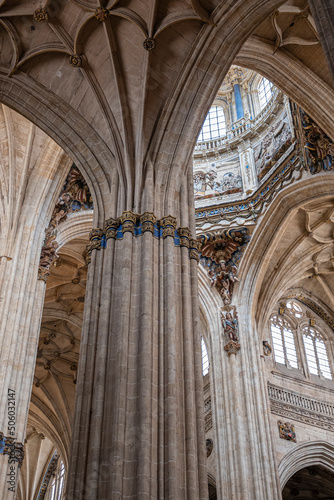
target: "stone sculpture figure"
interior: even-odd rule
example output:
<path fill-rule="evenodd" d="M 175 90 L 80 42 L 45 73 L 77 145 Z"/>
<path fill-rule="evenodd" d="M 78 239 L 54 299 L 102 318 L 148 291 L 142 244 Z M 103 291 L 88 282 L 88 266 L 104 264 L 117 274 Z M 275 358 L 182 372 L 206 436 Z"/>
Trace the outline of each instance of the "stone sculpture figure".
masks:
<path fill-rule="evenodd" d="M 231 313 L 232 312 L 227 312 L 226 311 L 225 316 L 223 311 L 221 311 L 221 317 L 222 325 L 224 329 L 224 333 L 228 339 L 237 342 L 239 341 L 238 336 L 238 316 L 236 311 L 236 307 L 234 305 L 233 313 L 233 317 Z"/>

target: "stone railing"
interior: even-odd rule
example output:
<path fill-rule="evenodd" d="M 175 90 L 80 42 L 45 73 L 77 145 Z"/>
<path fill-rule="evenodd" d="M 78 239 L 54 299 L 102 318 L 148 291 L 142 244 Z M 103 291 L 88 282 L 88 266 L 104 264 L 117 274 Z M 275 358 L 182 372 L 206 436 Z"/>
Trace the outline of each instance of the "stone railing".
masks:
<path fill-rule="evenodd" d="M 274 87 L 272 96 L 268 104 L 254 119 L 247 118 L 241 118 L 233 124 L 233 128 L 228 129 L 225 136 L 211 140 L 197 143 L 194 150 L 194 154 L 203 152 L 209 150 L 220 148 L 228 145 L 230 141 L 234 141 L 238 138 L 242 138 L 247 133 L 251 131 L 256 133 L 257 129 L 262 127 L 271 113 L 275 116 L 277 109 L 275 109 L 280 103 L 278 97 L 284 98 L 282 92 Z"/>
<path fill-rule="evenodd" d="M 334 405 L 324 402 L 313 399 L 308 398 L 297 393 L 296 393 L 282 389 L 276 386 L 270 385 L 268 382 L 268 391 L 270 399 L 272 400 L 284 402 L 298 407 L 303 408 L 320 413 L 326 415 L 334 417 Z"/>
<path fill-rule="evenodd" d="M 295 392 L 283 389 L 268 382 L 268 391 L 270 402 L 271 412 L 275 414 L 287 417 L 311 425 L 334 431 L 334 405 L 308 397 L 302 395 Z"/>

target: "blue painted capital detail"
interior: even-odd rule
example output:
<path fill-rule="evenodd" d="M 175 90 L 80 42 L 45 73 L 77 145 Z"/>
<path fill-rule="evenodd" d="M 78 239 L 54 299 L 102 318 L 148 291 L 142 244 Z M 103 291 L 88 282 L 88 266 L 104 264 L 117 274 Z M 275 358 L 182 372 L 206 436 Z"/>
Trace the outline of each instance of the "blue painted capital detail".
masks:
<path fill-rule="evenodd" d="M 107 245 L 107 240 L 111 239 L 118 240 L 123 239 L 126 232 L 130 232 L 135 238 L 149 231 L 155 239 L 165 239 L 172 236 L 175 246 L 180 247 L 185 247 L 189 249 L 189 258 L 198 260 L 198 249 L 197 240 L 192 238 L 189 228 L 176 228 L 176 218 L 170 215 L 164 217 L 158 221 L 152 212 L 145 212 L 142 214 L 137 214 L 130 211 L 124 211 L 122 216 L 116 219 L 111 218 L 105 221 L 104 229 L 99 228 L 91 230 L 90 237 L 91 244 L 87 246 L 86 261 L 87 266 L 91 262 L 92 250 L 98 250 L 105 249 Z"/>
<path fill-rule="evenodd" d="M 9 463 L 17 463 L 19 468 L 21 468 L 23 462 L 24 456 L 24 446 L 21 442 L 17 442 L 11 437 L 7 437 L 0 431 L 0 454 L 4 455 L 8 455 Z"/>

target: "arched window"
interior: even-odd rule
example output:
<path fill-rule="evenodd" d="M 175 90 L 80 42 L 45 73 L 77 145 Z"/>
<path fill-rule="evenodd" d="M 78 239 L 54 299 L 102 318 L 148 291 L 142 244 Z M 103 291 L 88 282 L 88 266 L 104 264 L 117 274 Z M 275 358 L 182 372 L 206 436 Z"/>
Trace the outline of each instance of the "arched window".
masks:
<path fill-rule="evenodd" d="M 201 142 L 208 141 L 214 139 L 220 138 L 226 134 L 226 127 L 224 111 L 221 106 L 212 106 L 207 115 L 200 133 L 197 142 Z"/>
<path fill-rule="evenodd" d="M 260 105 L 261 110 L 264 108 L 271 98 L 272 96 L 272 88 L 273 84 L 270 81 L 263 77 L 258 88 L 258 92 Z"/>
<path fill-rule="evenodd" d="M 332 378 L 326 347 L 322 336 L 319 331 L 315 328 L 310 326 L 306 326 L 302 328 L 302 333 L 306 356 L 308 368 L 310 373 L 329 379 L 333 379 Z"/>
<path fill-rule="evenodd" d="M 284 364 L 290 366 L 294 368 L 298 368 L 298 363 L 294 335 L 290 326 L 288 322 L 282 318 L 276 315 L 271 317 L 271 332 L 274 351 L 274 355 L 276 362 Z"/>
<path fill-rule="evenodd" d="M 201 339 L 202 361 L 202 365 L 203 377 L 209 372 L 209 360 L 207 351 L 205 343 L 203 337 Z"/>
<path fill-rule="evenodd" d="M 65 492 L 64 486 L 65 488 L 65 466 L 61 460 L 52 478 L 52 480 L 46 496 L 47 500 L 63 500 Z"/>

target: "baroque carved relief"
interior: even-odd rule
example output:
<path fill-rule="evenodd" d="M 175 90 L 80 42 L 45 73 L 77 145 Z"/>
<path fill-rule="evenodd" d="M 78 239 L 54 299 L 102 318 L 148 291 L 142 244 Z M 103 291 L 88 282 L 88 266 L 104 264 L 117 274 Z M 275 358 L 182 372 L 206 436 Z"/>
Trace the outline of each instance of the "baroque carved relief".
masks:
<path fill-rule="evenodd" d="M 287 114 L 285 114 L 283 118 L 279 122 L 272 126 L 270 130 L 261 141 L 261 142 L 256 145 L 254 149 L 254 157 L 257 174 L 259 179 L 262 179 L 271 168 L 276 163 L 292 144 L 292 133 Z"/>
<path fill-rule="evenodd" d="M 302 109 L 299 109 L 301 124 L 303 135 L 303 140 L 305 151 L 307 166 L 311 174 L 315 174 L 323 170 L 327 171 L 334 169 L 334 143 Z"/>

